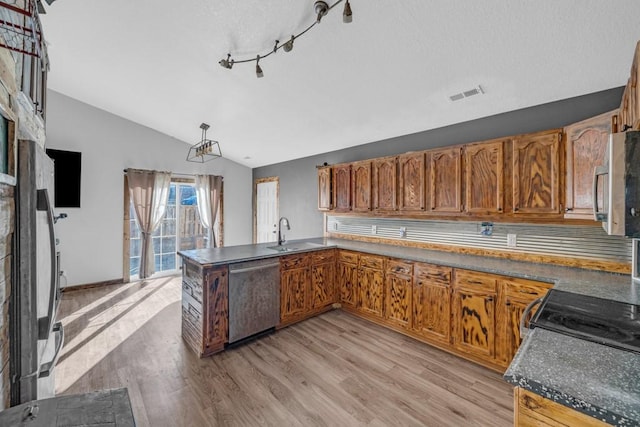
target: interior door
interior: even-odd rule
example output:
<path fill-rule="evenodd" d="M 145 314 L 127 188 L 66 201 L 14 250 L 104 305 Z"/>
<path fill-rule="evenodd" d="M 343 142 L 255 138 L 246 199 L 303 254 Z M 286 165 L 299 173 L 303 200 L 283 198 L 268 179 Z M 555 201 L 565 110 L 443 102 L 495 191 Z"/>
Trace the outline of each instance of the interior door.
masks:
<path fill-rule="evenodd" d="M 279 215 L 279 200 L 278 191 L 279 183 L 277 177 L 256 180 L 255 185 L 255 203 L 254 207 L 255 221 L 254 228 L 255 232 L 254 239 L 254 243 L 260 243 L 273 242 L 277 240 L 277 226 Z"/>

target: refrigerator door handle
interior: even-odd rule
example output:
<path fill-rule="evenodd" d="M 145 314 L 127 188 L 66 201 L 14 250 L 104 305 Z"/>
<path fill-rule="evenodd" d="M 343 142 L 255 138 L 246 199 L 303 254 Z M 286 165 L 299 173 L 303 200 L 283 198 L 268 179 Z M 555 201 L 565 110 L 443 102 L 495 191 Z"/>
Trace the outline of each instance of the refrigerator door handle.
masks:
<path fill-rule="evenodd" d="M 57 292 L 56 243 L 54 228 L 54 219 L 47 189 L 37 189 L 37 211 L 46 211 L 49 231 L 51 264 L 50 281 L 50 295 L 48 313 L 46 317 L 38 318 L 38 339 L 43 340 L 48 339 L 53 321 Z"/>
<path fill-rule="evenodd" d="M 64 342 L 64 328 L 61 322 L 57 322 L 53 327 L 52 332 L 56 333 L 55 344 L 56 346 L 54 355 L 51 361 L 40 366 L 38 378 L 48 377 L 51 373 L 57 363 L 60 353 L 62 347 Z"/>

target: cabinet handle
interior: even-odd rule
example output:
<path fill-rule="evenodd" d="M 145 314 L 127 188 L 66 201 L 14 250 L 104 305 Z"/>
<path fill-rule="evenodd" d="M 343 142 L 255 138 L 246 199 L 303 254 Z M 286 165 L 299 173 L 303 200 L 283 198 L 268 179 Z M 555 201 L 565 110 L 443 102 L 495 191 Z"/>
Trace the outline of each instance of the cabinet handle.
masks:
<path fill-rule="evenodd" d="M 573 211 L 573 209 L 568 207 L 565 209 L 565 212 L 569 212 Z"/>
<path fill-rule="evenodd" d="M 487 300 L 489 302 L 493 302 L 494 298 L 492 297 L 488 297 Z"/>
<path fill-rule="evenodd" d="M 502 212 L 503 208 L 502 207 L 498 207 L 498 211 L 501 212 Z"/>
<path fill-rule="evenodd" d="M 515 212 L 519 211 L 519 207 L 517 206 L 513 208 L 515 209 L 514 210 Z"/>

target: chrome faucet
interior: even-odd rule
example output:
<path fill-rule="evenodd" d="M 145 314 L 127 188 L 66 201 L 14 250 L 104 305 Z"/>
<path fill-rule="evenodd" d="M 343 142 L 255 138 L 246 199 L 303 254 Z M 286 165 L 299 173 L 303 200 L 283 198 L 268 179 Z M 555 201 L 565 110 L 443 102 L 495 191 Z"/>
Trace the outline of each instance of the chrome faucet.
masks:
<path fill-rule="evenodd" d="M 286 227 L 288 231 L 289 229 L 290 231 L 290 227 L 289 220 L 285 217 L 280 217 L 278 224 L 278 246 L 280 246 L 284 243 L 286 242 L 284 234 L 281 233 L 281 228 L 283 220 Z"/>

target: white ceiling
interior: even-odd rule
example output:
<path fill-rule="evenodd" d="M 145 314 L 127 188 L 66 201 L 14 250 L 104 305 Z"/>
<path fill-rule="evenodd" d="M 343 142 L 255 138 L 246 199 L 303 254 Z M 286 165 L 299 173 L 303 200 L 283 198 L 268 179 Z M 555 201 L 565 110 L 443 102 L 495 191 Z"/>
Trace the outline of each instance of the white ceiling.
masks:
<path fill-rule="evenodd" d="M 282 50 L 261 62 L 265 78 L 255 78 L 255 63 L 237 64 L 230 71 L 217 64 L 229 52 L 238 60 L 271 51 L 275 39 L 285 41 L 314 21 L 313 0 L 56 0 L 41 17 L 51 62 L 49 88 L 192 144 L 200 141 L 200 122 L 211 124 L 208 137 L 219 141 L 225 157 L 252 168 L 429 129 L 624 85 L 627 80 L 636 42 L 640 39 L 640 0 L 522 0 L 404 1 L 352 0 L 353 24 L 342 24 L 342 5 L 338 5 L 314 28 L 298 40 L 289 54 Z M 480 84 L 487 94 L 451 103 L 448 96 L 474 87 Z"/>

